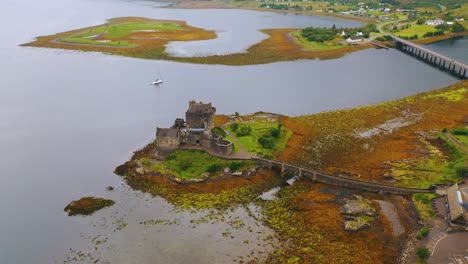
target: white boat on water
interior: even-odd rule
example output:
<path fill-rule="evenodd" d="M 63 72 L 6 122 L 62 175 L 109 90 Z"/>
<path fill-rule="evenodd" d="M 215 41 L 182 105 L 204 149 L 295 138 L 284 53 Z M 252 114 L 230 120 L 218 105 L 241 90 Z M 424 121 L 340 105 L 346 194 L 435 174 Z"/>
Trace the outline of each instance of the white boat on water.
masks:
<path fill-rule="evenodd" d="M 152 83 L 153 85 L 157 85 L 162 83 L 164 82 L 160 79 L 159 78 L 155 79 Z"/>

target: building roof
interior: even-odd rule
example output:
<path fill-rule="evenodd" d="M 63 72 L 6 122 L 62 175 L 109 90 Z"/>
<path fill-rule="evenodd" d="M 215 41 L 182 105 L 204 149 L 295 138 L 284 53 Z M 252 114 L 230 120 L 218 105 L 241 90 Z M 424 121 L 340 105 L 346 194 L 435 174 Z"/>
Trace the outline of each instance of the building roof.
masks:
<path fill-rule="evenodd" d="M 187 111 L 187 112 L 194 113 L 214 113 L 216 110 L 212 105 L 211 103 L 205 104 L 202 102 L 189 101 L 189 108 Z"/>
<path fill-rule="evenodd" d="M 179 129 L 177 128 L 159 128 L 159 127 L 157 128 L 156 137 L 178 137 Z"/>
<path fill-rule="evenodd" d="M 468 216 L 468 214 L 464 209 L 463 204 L 459 203 L 457 195 L 457 191 L 459 191 L 458 184 L 453 185 L 447 189 L 447 196 L 449 208 L 450 216 L 450 220 L 453 221 L 457 220 L 460 217 L 465 215 L 465 220 Z M 463 194 L 461 191 L 462 200 L 464 199 Z"/>

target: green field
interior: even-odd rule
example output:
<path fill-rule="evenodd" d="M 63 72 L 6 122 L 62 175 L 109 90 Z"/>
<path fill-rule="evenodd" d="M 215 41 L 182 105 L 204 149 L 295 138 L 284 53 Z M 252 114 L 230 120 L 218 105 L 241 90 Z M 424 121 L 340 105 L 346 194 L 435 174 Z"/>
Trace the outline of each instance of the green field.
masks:
<path fill-rule="evenodd" d="M 418 35 L 418 38 L 422 38 L 425 33 L 437 31 L 438 30 L 434 27 L 436 26 L 425 25 L 421 25 L 413 24 L 408 28 L 403 30 L 395 33 L 395 35 L 397 35 L 403 37 L 410 37 L 416 35 Z"/>
<path fill-rule="evenodd" d="M 179 178 L 186 179 L 192 179 L 199 178 L 204 173 L 208 173 L 212 176 L 220 173 L 225 168 L 230 168 L 231 171 L 236 171 L 245 169 L 252 165 L 252 161 L 246 161 L 226 160 L 215 157 L 203 151 L 195 150 L 178 150 L 166 156 L 166 161 L 163 163 L 156 163 L 148 159 L 143 159 L 139 161 L 146 169 L 166 175 L 171 174 Z"/>
<path fill-rule="evenodd" d="M 282 127 L 278 138 L 270 137 L 275 145 L 271 148 L 266 148 L 261 145 L 258 141 L 260 137 L 265 136 L 269 136 L 272 129 L 278 128 L 278 121 L 272 121 L 266 118 L 255 118 L 255 119 L 245 122 L 242 124 L 251 127 L 251 134 L 244 136 L 237 136 L 237 139 L 244 149 L 251 153 L 266 157 L 272 157 L 279 152 L 285 148 L 289 139 L 292 135 L 292 132 L 284 127 Z M 232 126 L 228 126 L 227 129 L 231 135 L 237 133 L 233 131 Z"/>
<path fill-rule="evenodd" d="M 450 157 L 445 157 L 441 155 L 437 148 L 428 143 L 426 145 L 430 152 L 430 157 L 399 162 L 393 164 L 392 174 L 398 182 L 397 185 L 406 187 L 427 188 L 433 184 L 439 184 L 446 183 L 450 184 L 458 182 L 463 179 L 463 170 L 467 170 L 468 159 L 467 155 L 460 149 L 455 146 L 442 135 L 438 137 L 443 140 L 450 151 Z M 416 194 L 413 198 L 417 209 L 423 219 L 427 219 L 435 214 L 431 206 L 430 199 L 434 198 L 436 194 Z M 466 141 L 467 136 L 457 136 L 455 137 L 464 137 Z"/>
<path fill-rule="evenodd" d="M 337 38 L 331 41 L 324 42 L 322 43 L 313 41 L 309 41 L 304 37 L 302 35 L 300 30 L 297 31 L 291 34 L 293 38 L 295 43 L 299 45 L 305 50 L 312 51 L 316 51 L 331 50 L 338 49 L 343 47 L 343 45 L 339 44 L 338 43 L 338 42 L 344 40 L 340 38 Z"/>
<path fill-rule="evenodd" d="M 182 30 L 181 26 L 177 23 L 154 21 L 152 22 L 127 22 L 115 24 L 111 24 L 102 26 L 95 27 L 79 34 L 64 38 L 59 39 L 60 41 L 65 42 L 83 44 L 103 45 L 110 46 L 123 46 L 127 47 L 132 45 L 127 41 L 112 41 L 105 42 L 99 41 L 94 39 L 95 36 L 99 36 L 103 38 L 110 39 L 122 38 L 134 32 L 146 30 L 157 31 L 178 30 Z"/>

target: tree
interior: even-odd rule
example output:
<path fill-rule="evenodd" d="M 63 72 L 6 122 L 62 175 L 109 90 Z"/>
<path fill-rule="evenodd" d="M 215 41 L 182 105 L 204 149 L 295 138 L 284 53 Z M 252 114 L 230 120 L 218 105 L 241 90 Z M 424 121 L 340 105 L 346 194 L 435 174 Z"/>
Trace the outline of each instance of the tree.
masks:
<path fill-rule="evenodd" d="M 417 248 L 417 252 L 416 252 L 419 258 L 419 259 L 424 261 L 428 259 L 430 256 L 430 252 L 428 248 Z"/>
<path fill-rule="evenodd" d="M 333 30 L 336 29 L 336 25 L 334 23 L 332 27 Z"/>
<path fill-rule="evenodd" d="M 465 27 L 461 24 L 457 22 L 456 21 L 452 27 L 451 32 L 454 33 L 461 32 L 465 31 Z"/>

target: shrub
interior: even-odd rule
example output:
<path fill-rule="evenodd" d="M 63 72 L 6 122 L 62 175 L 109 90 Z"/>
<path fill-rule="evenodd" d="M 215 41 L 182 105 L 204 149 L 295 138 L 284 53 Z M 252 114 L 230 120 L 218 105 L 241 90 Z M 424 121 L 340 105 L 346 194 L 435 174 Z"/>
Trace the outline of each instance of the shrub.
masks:
<path fill-rule="evenodd" d="M 218 135 L 224 137 L 227 135 L 225 131 L 220 127 L 215 127 L 214 129 L 213 127 L 213 132 Z"/>
<path fill-rule="evenodd" d="M 178 165 L 181 170 L 184 171 L 191 167 L 192 166 L 192 162 L 190 160 L 184 159 L 180 161 L 179 161 Z"/>
<path fill-rule="evenodd" d="M 212 163 L 209 167 L 208 165 L 207 172 L 210 173 L 215 173 L 219 171 L 220 169 L 221 171 L 221 165 L 216 163 L 213 164 Z"/>
<path fill-rule="evenodd" d="M 447 128 L 443 128 L 442 131 L 444 133 L 445 133 L 449 130 Z"/>
<path fill-rule="evenodd" d="M 457 135 L 467 135 L 468 137 L 468 128 L 456 128 L 452 130 L 452 134 Z M 447 132 L 446 130 L 445 132 Z"/>
<path fill-rule="evenodd" d="M 243 124 L 240 124 L 237 129 L 236 135 L 239 137 L 250 135 L 250 134 L 252 130 L 251 126 Z"/>
<path fill-rule="evenodd" d="M 425 227 L 421 229 L 416 236 L 417 239 L 420 240 L 428 235 L 430 231 L 430 228 L 429 227 Z"/>
<path fill-rule="evenodd" d="M 151 166 L 151 162 L 147 159 L 142 159 L 141 162 L 142 165 L 147 167 L 150 166 Z"/>
<path fill-rule="evenodd" d="M 236 171 L 240 169 L 244 164 L 242 161 L 233 161 L 235 162 L 231 162 L 229 165 L 229 169 L 232 171 Z"/>
<path fill-rule="evenodd" d="M 235 132 L 236 132 L 239 126 L 239 123 L 234 123 L 232 124 L 231 125 L 231 129 Z"/>
<path fill-rule="evenodd" d="M 464 177 L 468 176 L 468 167 L 464 166 L 460 166 L 455 169 L 456 170 L 456 174 L 460 177 Z"/>
<path fill-rule="evenodd" d="M 263 148 L 269 149 L 273 149 L 275 145 L 274 139 L 272 137 L 266 136 L 261 136 L 258 140 L 258 141 Z"/>
<path fill-rule="evenodd" d="M 419 259 L 424 261 L 428 259 L 430 256 L 430 252 L 428 248 L 417 248 L 417 251 L 416 252 L 419 258 Z"/>

